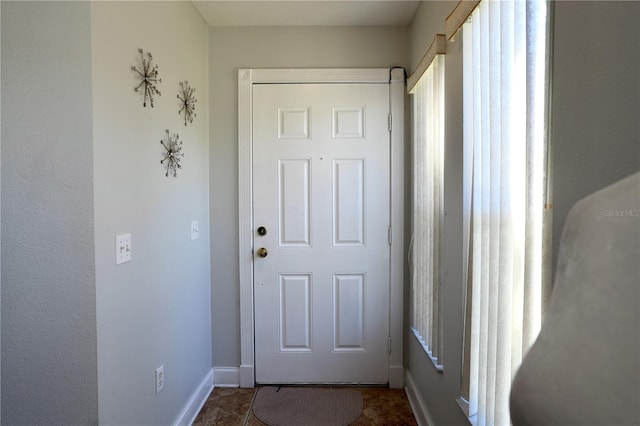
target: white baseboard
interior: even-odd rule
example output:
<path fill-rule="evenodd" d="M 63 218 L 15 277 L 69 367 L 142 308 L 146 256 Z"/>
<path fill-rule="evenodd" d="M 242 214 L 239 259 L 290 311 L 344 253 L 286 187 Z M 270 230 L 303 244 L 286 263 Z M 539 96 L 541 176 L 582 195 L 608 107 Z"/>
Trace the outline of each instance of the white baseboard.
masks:
<path fill-rule="evenodd" d="M 242 366 L 240 367 L 213 367 L 214 377 L 214 382 L 216 387 L 255 387 L 254 376 L 254 370 L 253 366 Z M 390 366 L 389 371 L 389 387 L 393 389 L 401 389 L 405 387 L 405 371 L 404 366 Z"/>
<path fill-rule="evenodd" d="M 240 369 L 237 367 L 213 367 L 214 377 L 214 382 L 216 387 L 239 387 L 240 383 Z"/>
<path fill-rule="evenodd" d="M 253 365 L 240 365 L 240 379 L 239 383 L 240 387 L 247 388 L 253 388 L 255 385 L 255 374 Z"/>
<path fill-rule="evenodd" d="M 213 369 L 211 369 L 204 378 L 195 390 L 191 397 L 173 424 L 179 426 L 188 425 L 192 425 L 204 404 L 206 402 L 214 387 L 213 379 L 214 375 Z"/>
<path fill-rule="evenodd" d="M 391 365 L 389 368 L 389 387 L 392 389 L 400 389 L 404 388 L 405 384 L 405 370 L 404 366 L 400 365 Z"/>
<path fill-rule="evenodd" d="M 420 392 L 417 388 L 408 369 L 406 372 L 406 382 L 405 391 L 415 417 L 419 426 L 434 426 L 435 424 L 428 410 L 423 401 L 424 400 Z"/>

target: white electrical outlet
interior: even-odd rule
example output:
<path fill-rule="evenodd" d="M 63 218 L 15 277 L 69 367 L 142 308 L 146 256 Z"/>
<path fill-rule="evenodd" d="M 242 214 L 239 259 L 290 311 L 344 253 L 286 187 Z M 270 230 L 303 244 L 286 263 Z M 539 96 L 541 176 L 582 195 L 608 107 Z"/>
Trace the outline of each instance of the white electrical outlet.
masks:
<path fill-rule="evenodd" d="M 156 394 L 157 394 L 163 389 L 164 385 L 164 365 L 161 365 L 161 366 L 157 368 L 155 372 L 156 384 Z"/>
<path fill-rule="evenodd" d="M 116 261 L 116 265 L 126 262 L 131 261 L 132 257 L 131 246 L 131 234 L 116 235 L 116 245 L 115 249 Z"/>
<path fill-rule="evenodd" d="M 199 227 L 199 222 L 198 220 L 195 220 L 191 221 L 191 240 L 195 240 L 198 239 Z"/>

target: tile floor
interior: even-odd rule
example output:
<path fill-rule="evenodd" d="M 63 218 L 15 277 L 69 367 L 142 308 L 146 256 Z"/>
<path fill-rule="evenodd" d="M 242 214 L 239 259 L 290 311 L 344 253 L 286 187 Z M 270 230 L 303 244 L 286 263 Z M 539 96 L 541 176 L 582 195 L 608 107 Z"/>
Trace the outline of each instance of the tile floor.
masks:
<path fill-rule="evenodd" d="M 227 426 L 264 426 L 265 424 L 255 417 L 251 408 L 254 396 L 257 388 L 250 389 L 238 388 L 215 388 L 211 395 L 204 405 L 195 421 L 194 426 L 222 425 Z M 358 387 L 352 388 L 361 392 L 363 397 L 363 412 L 360 418 L 351 426 L 418 426 L 414 417 L 404 390 L 375 387 Z"/>

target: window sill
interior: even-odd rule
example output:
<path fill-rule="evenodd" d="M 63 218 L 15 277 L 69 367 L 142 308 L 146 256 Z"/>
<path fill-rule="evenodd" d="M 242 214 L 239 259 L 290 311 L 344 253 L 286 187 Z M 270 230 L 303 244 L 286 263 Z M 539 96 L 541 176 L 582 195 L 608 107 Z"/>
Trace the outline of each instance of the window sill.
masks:
<path fill-rule="evenodd" d="M 429 349 L 425 342 L 415 328 L 411 327 L 411 331 L 424 350 L 427 355 L 432 362 L 437 372 L 441 374 L 443 373 L 443 365 L 438 363 L 437 357 L 432 356 L 432 352 Z"/>
<path fill-rule="evenodd" d="M 459 407 L 462 411 L 469 422 L 470 425 L 475 426 L 476 424 L 476 416 L 469 416 L 469 402 L 462 397 L 460 397 L 455 399 Z"/>

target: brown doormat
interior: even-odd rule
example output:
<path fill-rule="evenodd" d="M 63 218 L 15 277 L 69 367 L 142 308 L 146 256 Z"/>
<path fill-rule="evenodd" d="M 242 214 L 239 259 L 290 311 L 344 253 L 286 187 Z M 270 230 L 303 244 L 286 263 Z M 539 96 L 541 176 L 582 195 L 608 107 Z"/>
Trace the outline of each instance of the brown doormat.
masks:
<path fill-rule="evenodd" d="M 361 393 L 355 390 L 347 389 L 319 388 L 284 387 L 262 387 L 258 389 L 253 405 L 253 410 L 256 417 L 263 422 L 271 426 L 346 426 L 358 419 L 362 412 L 363 404 Z"/>

